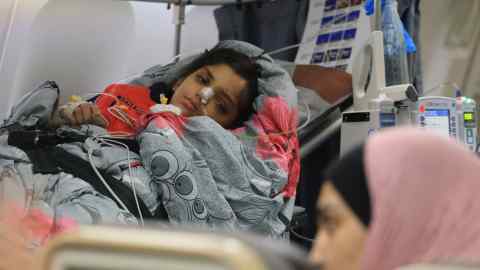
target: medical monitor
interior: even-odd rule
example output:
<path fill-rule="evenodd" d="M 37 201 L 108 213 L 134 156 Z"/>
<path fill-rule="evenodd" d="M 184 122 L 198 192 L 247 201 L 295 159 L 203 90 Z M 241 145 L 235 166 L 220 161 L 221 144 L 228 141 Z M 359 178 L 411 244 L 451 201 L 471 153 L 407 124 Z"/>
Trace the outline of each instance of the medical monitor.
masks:
<path fill-rule="evenodd" d="M 426 109 L 423 115 L 422 123 L 421 121 L 421 126 L 428 129 L 438 133 L 446 136 L 450 136 L 451 131 L 450 122 L 450 110 L 446 109 Z"/>
<path fill-rule="evenodd" d="M 417 116 L 416 118 L 416 124 L 423 128 L 427 129 L 442 135 L 457 138 L 458 130 L 458 118 L 461 117 L 457 115 L 457 106 L 455 98 L 431 96 L 427 97 L 420 97 L 417 103 L 416 111 L 412 113 Z"/>

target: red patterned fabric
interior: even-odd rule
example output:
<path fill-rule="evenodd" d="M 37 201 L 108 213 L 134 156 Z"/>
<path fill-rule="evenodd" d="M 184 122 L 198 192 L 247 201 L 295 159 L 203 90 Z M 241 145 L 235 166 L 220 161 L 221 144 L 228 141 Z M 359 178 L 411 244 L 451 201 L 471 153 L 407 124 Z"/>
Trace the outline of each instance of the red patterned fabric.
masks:
<path fill-rule="evenodd" d="M 296 130 L 298 115 L 297 109 L 290 109 L 282 97 L 266 97 L 264 101 L 263 106 L 253 118 L 253 122 L 259 133 L 256 151 L 257 155 L 263 159 L 272 159 L 280 168 L 289 173 L 288 182 L 283 191 L 286 197 L 293 197 L 296 193 L 296 187 L 299 179 L 300 171 L 300 167 L 299 144 Z"/>
<path fill-rule="evenodd" d="M 96 104 L 104 117 L 108 121 L 107 130 L 112 133 L 115 132 L 122 132 L 130 134 L 135 134 L 144 126 L 140 119 L 149 113 L 150 107 L 156 104 L 150 97 L 150 91 L 147 87 L 133 85 L 121 84 L 112 84 L 96 99 Z"/>

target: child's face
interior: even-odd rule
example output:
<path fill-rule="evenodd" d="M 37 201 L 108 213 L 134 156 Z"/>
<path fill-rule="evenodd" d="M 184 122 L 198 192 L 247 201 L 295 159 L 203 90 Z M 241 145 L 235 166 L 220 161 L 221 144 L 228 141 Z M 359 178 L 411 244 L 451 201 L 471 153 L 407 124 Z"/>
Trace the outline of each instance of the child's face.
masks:
<path fill-rule="evenodd" d="M 245 108 L 245 95 L 244 91 L 247 91 L 247 81 L 239 76 L 232 68 L 224 64 L 204 66 L 177 83 L 174 87 L 174 94 L 170 103 L 182 109 L 182 115 L 189 117 L 192 116 L 207 115 L 213 119 L 225 128 L 229 128 L 236 120 L 241 112 L 240 108 Z M 208 101 L 206 105 L 201 104 L 200 91 L 207 86 L 213 89 L 214 94 Z"/>

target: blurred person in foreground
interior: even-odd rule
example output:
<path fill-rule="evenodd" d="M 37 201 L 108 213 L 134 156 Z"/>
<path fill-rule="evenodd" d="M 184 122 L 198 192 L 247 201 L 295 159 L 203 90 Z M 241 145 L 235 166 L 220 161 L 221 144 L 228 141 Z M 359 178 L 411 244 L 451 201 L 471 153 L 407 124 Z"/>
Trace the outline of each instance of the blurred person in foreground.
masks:
<path fill-rule="evenodd" d="M 317 205 L 318 213 L 318 229 L 310 259 L 326 270 L 347 269 L 391 270 L 406 265 L 421 263 L 455 263 L 468 264 L 480 262 L 480 201 L 477 194 L 480 189 L 480 160 L 463 146 L 447 138 L 421 130 L 405 128 L 382 132 L 370 138 L 365 145 L 359 146 L 330 167 L 326 174 L 327 178 L 322 187 Z"/>

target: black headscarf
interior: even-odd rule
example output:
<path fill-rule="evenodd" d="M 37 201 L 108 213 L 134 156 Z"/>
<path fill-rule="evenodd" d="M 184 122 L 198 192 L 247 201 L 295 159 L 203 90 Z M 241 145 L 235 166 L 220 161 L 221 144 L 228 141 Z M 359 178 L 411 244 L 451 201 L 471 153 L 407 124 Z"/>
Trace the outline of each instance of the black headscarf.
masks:
<path fill-rule="evenodd" d="M 330 165 L 326 172 L 326 179 L 330 180 L 336 189 L 342 196 L 345 201 L 350 207 L 356 215 L 366 227 L 370 224 L 371 216 L 371 204 L 367 180 L 364 168 L 364 144 L 356 147 L 351 151 L 346 154 L 342 158 Z"/>

